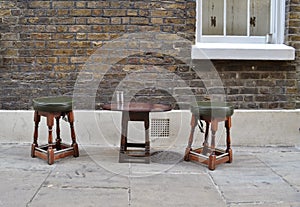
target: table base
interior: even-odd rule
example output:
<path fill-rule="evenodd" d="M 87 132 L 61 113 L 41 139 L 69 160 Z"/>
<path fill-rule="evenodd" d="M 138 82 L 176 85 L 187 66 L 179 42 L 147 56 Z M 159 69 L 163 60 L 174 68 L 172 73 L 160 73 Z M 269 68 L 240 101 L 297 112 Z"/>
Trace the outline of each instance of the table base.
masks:
<path fill-rule="evenodd" d="M 150 162 L 151 156 L 145 156 L 145 151 L 143 150 L 127 150 L 127 151 L 122 153 L 121 151 L 119 154 L 119 163 L 142 163 L 149 164 Z"/>
<path fill-rule="evenodd" d="M 124 155 L 119 160 L 120 162 L 124 162 L 130 160 L 136 160 L 136 157 L 145 157 L 144 160 L 151 155 L 150 154 L 150 150 L 149 129 L 149 113 L 148 111 L 146 112 L 123 112 L 122 115 L 122 130 L 120 148 L 120 155 Z M 140 121 L 144 122 L 145 134 L 145 142 L 143 143 L 132 143 L 128 142 L 127 138 L 128 134 L 128 122 L 131 121 Z M 135 148 L 141 148 L 145 149 L 143 151 Z M 130 148 L 132 149 L 127 149 Z"/>

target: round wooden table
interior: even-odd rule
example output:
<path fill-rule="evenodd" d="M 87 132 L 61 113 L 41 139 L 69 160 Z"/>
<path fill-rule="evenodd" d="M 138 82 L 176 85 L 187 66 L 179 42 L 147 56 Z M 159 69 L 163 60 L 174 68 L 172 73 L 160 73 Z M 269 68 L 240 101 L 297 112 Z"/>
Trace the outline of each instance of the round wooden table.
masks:
<path fill-rule="evenodd" d="M 118 111 L 122 112 L 121 135 L 120 154 L 126 154 L 130 156 L 138 156 L 149 157 L 150 153 L 150 149 L 149 128 L 149 112 L 159 112 L 170 111 L 172 108 L 172 106 L 168 104 L 155 104 L 139 102 L 131 102 L 129 103 L 118 104 L 116 103 L 111 103 L 102 105 L 102 109 L 107 110 Z M 145 130 L 145 143 L 131 143 L 127 142 L 128 121 L 143 121 Z M 129 147 L 140 148 L 145 148 L 145 152 L 142 154 L 134 154 L 134 150 L 132 154 L 127 148 Z"/>

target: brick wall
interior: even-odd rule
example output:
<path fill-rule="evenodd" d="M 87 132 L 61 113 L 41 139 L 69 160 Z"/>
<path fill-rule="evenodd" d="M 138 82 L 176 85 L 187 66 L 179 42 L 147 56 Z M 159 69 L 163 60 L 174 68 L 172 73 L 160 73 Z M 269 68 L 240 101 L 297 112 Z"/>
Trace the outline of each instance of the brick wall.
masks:
<path fill-rule="evenodd" d="M 195 1 L 191 0 L 154 1 L 118 1 L 114 0 L 100 1 L 37 1 L 33 0 L 23 1 L 12 0 L 0 2 L 0 76 L 1 85 L 0 92 L 0 109 L 30 109 L 33 97 L 56 95 L 68 95 L 72 96 L 79 83 L 78 79 L 87 74 L 87 78 L 83 82 L 88 86 L 81 95 L 90 96 L 89 91 L 93 86 L 96 91 L 94 99 L 98 109 L 100 103 L 110 101 L 114 95 L 114 91 L 122 84 L 127 83 L 126 88 L 130 87 L 134 92 L 130 99 L 139 100 L 150 100 L 156 102 L 164 102 L 168 101 L 184 104 L 194 99 L 199 100 L 205 100 L 210 99 L 212 95 L 224 93 L 228 101 L 235 103 L 236 108 L 254 108 L 258 109 L 281 108 L 296 108 L 296 101 L 299 97 L 297 87 L 300 83 L 298 78 L 300 69 L 297 63 L 299 59 L 299 53 L 297 49 L 297 60 L 292 62 L 286 61 L 216 61 L 212 62 L 222 82 L 222 90 L 212 84 L 209 74 L 204 78 L 200 78 L 195 70 L 203 64 L 197 60 L 192 62 L 193 67 L 189 67 L 189 62 L 183 61 L 176 52 L 189 51 L 194 40 L 195 26 Z M 113 45 L 110 55 L 117 59 L 113 65 L 103 74 L 98 70 L 90 75 L 85 69 L 92 58 L 100 49 Z M 297 25 L 299 1 L 291 0 L 288 5 L 288 11 L 287 22 L 290 27 L 287 33 L 287 43 L 299 49 L 299 25 Z M 139 46 L 133 45 L 138 42 L 129 38 L 125 48 L 135 47 L 143 50 L 124 58 L 118 60 L 118 56 L 124 55 L 117 40 L 127 34 L 141 34 L 146 36 L 151 33 L 164 35 L 155 37 L 152 43 L 140 41 Z"/>
<path fill-rule="evenodd" d="M 297 74 L 296 75 L 297 83 L 297 87 L 298 89 L 296 93 L 296 108 L 300 108 L 300 25 L 299 21 L 300 17 L 300 1 L 298 0 L 290 0 L 286 2 L 288 6 L 287 19 L 288 17 L 287 26 L 287 43 L 292 46 L 296 49 L 296 59 L 294 63 L 296 67 Z"/>

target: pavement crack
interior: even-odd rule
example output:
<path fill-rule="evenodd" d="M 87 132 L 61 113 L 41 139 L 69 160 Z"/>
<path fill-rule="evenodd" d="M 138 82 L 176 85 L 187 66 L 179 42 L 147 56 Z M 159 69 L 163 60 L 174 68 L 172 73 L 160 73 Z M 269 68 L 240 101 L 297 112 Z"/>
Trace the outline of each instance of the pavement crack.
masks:
<path fill-rule="evenodd" d="M 128 186 L 128 206 L 131 206 L 131 198 L 132 200 L 131 195 L 131 178 L 132 172 L 131 163 L 129 166 L 129 170 L 128 183 L 129 181 Z"/>
<path fill-rule="evenodd" d="M 207 173 L 209 178 L 212 182 L 212 183 L 221 197 L 225 204 L 226 206 L 227 204 L 227 202 L 223 192 L 217 184 L 214 179 L 212 175 L 210 174 L 212 173 Z"/>
<path fill-rule="evenodd" d="M 32 202 L 35 198 L 36 196 L 39 192 L 42 187 L 45 186 L 46 182 L 47 184 L 47 180 L 52 173 L 56 167 L 55 167 L 53 168 L 49 171 L 49 172 L 46 177 L 40 185 L 34 194 L 31 198 L 26 204 L 26 207 L 29 207 Z"/>
<path fill-rule="evenodd" d="M 71 186 L 63 185 L 65 186 L 61 186 L 61 188 L 66 189 L 108 189 L 112 190 L 119 189 L 126 190 L 129 188 L 125 187 L 117 187 L 101 186 Z"/>

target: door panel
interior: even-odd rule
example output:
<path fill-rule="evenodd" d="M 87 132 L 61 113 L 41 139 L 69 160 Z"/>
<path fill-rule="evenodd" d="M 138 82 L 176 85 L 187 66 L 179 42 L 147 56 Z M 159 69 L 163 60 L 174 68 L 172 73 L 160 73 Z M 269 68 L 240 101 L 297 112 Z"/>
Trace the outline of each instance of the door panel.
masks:
<path fill-rule="evenodd" d="M 205 35 L 223 35 L 224 19 L 223 11 L 224 5 L 224 0 L 205 0 L 203 1 L 202 2 L 203 6 L 202 13 L 203 11 L 202 20 L 202 34 Z"/>
<path fill-rule="evenodd" d="M 247 34 L 247 0 L 227 0 L 226 15 L 227 20 L 226 29 L 226 34 L 229 35 L 235 35 L 246 36 Z"/>
<path fill-rule="evenodd" d="M 250 26 L 250 36 L 264 36 L 268 33 L 270 33 L 270 0 L 251 0 L 250 9 L 250 15 L 252 22 L 252 23 Z"/>

